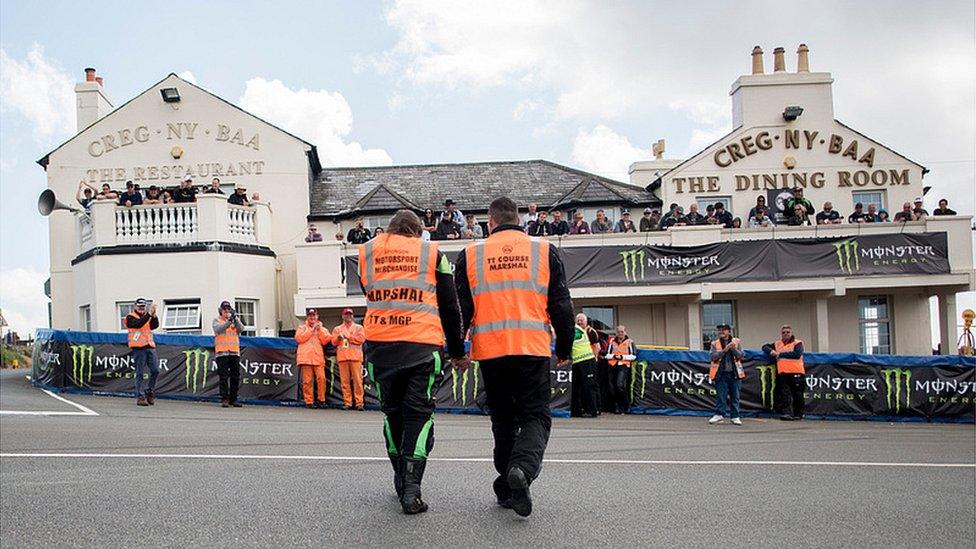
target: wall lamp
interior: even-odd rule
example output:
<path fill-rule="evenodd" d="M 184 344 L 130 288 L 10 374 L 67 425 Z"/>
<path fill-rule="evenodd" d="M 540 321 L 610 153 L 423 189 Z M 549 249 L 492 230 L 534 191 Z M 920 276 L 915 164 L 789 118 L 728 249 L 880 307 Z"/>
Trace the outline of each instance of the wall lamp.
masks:
<path fill-rule="evenodd" d="M 177 88 L 171 87 L 159 89 L 163 100 L 163 101 L 169 103 L 174 103 L 179 102 L 181 98 Z"/>
<path fill-rule="evenodd" d="M 787 106 L 783 113 L 783 117 L 785 121 L 793 121 L 797 119 L 803 112 L 803 108 L 799 106 Z"/>

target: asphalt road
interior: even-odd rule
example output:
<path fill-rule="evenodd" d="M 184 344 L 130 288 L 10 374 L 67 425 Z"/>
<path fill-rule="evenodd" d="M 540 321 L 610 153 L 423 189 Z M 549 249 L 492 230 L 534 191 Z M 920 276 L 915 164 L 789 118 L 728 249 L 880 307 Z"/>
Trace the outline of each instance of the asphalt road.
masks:
<path fill-rule="evenodd" d="M 154 408 L 138 408 L 129 398 L 65 395 L 99 415 L 0 415 L 0 546 L 303 546 L 434 546 L 547 547 L 594 546 L 762 547 L 803 546 L 973 547 L 976 543 L 976 431 L 972 425 L 747 420 L 745 426 L 707 426 L 704 419 L 636 416 L 556 420 L 542 476 L 532 485 L 536 511 L 526 520 L 496 506 L 492 497 L 491 434 L 487 417 L 437 415 L 436 444 L 423 486 L 430 512 L 412 517 L 402 515 L 392 494 L 391 475 L 381 439 L 382 417 L 376 412 L 317 411 L 279 407 L 220 408 L 208 403 L 159 400 Z M 85 412 L 29 386 L 22 370 L 0 372 L 0 411 Z"/>

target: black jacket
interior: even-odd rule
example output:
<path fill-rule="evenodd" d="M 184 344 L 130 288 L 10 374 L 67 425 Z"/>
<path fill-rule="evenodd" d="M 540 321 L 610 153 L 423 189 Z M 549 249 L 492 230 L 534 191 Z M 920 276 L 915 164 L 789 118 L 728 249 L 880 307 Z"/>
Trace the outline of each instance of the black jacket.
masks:
<path fill-rule="evenodd" d="M 159 328 L 159 320 L 157 316 L 151 316 L 148 312 L 141 316 L 137 311 L 132 311 L 132 315 L 136 315 L 138 319 L 133 319 L 131 315 L 125 316 L 125 323 L 127 328 L 138 329 L 144 326 L 148 321 L 150 324 L 150 328 L 154 330 Z"/>
<path fill-rule="evenodd" d="M 565 271 L 556 246 L 550 245 L 548 258 L 550 274 L 548 286 L 547 309 L 550 319 L 550 323 L 556 333 L 555 354 L 559 359 L 568 359 L 571 354 L 571 349 L 575 333 L 575 315 L 565 275 Z M 455 265 L 457 294 L 460 305 L 464 334 L 469 329 L 474 313 L 474 302 L 467 276 L 466 253 L 460 253 Z M 506 230 L 523 231 L 521 225 L 501 225 L 491 234 Z"/>

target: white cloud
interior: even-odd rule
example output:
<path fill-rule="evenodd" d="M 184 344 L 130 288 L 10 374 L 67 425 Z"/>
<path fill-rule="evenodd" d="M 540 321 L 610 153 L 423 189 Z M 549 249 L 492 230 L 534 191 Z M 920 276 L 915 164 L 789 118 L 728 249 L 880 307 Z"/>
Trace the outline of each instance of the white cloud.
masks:
<path fill-rule="evenodd" d="M 9 56 L 5 50 L 0 49 L 0 112 L 17 112 L 31 123 L 33 136 L 36 141 L 46 144 L 58 138 L 71 134 L 76 128 L 75 112 L 76 112 L 72 78 L 56 64 L 45 58 L 43 49 L 39 44 L 34 44 L 24 60 L 20 61 Z"/>
<path fill-rule="evenodd" d="M 49 273 L 36 271 L 31 267 L 27 268 L 16 268 L 0 271 L 0 308 L 11 329 L 23 337 L 34 332 L 37 327 L 47 327 L 47 306 L 48 300 L 43 291 L 43 285 Z"/>
<path fill-rule="evenodd" d="M 580 128 L 574 141 L 572 152 L 572 161 L 583 169 L 621 181 L 628 182 L 628 171 L 630 164 L 638 160 L 652 159 L 650 152 L 633 146 L 626 137 L 620 135 L 604 125 L 599 125 L 589 131 Z"/>
<path fill-rule="evenodd" d="M 177 76 L 184 80 L 197 85 L 197 81 L 195 75 L 191 71 L 187 70 L 188 71 L 183 71 L 177 74 Z"/>
<path fill-rule="evenodd" d="M 291 89 L 280 81 L 256 77 L 247 81 L 244 93 L 238 103 L 242 108 L 307 140 L 316 145 L 323 164 L 330 166 L 357 166 L 386 165 L 393 162 L 390 156 L 384 149 L 367 149 L 357 142 L 346 142 L 346 138 L 352 129 L 353 115 L 348 103 L 341 93 L 324 90 Z"/>
<path fill-rule="evenodd" d="M 391 112 L 397 112 L 403 107 L 404 99 L 402 95 L 399 91 L 394 91 L 388 99 L 387 104 L 388 110 Z"/>

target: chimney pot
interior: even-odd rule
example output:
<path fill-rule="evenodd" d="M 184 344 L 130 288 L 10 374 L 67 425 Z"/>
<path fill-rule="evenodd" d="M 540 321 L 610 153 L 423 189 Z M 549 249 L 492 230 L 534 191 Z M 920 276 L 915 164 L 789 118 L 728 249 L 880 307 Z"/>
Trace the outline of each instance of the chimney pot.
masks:
<path fill-rule="evenodd" d="M 797 73 L 809 72 L 809 59 L 808 55 L 809 49 L 806 44 L 800 44 L 800 45 L 797 51 L 798 56 Z"/>
<path fill-rule="evenodd" d="M 84 70 L 86 77 L 86 81 L 89 82 L 94 82 L 96 77 L 95 75 L 96 73 L 96 69 L 94 68 L 88 67 L 90 68 L 85 68 Z"/>
<path fill-rule="evenodd" d="M 763 51 L 760 46 L 756 45 L 752 51 L 752 75 L 760 74 L 764 74 L 763 59 Z"/>
<path fill-rule="evenodd" d="M 103 82 L 103 78 L 99 76 L 97 76 L 96 75 L 95 80 L 98 84 L 100 87 L 104 87 Z"/>
<path fill-rule="evenodd" d="M 784 60 L 785 49 L 781 47 L 774 48 L 774 73 L 785 72 L 785 58 Z"/>

